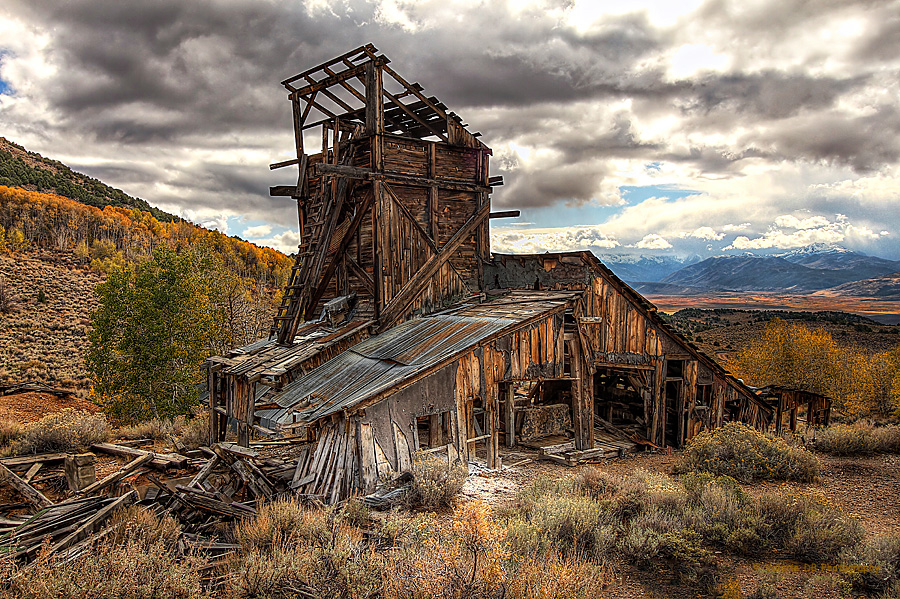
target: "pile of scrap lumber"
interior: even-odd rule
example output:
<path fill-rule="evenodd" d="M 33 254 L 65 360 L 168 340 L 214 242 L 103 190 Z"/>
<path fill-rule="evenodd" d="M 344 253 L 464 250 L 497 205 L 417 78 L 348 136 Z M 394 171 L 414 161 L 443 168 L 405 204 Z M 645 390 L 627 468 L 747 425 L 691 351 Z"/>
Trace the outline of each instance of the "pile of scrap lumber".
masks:
<path fill-rule="evenodd" d="M 253 449 L 223 442 L 194 452 L 197 456 L 152 452 L 123 444 L 97 443 L 91 449 L 125 458 L 127 462 L 115 471 L 99 479 L 85 475 L 86 470 L 93 474 L 93 455 L 54 453 L 0 459 L 0 483 L 13 487 L 25 502 L 0 505 L 0 552 L 13 555 L 18 561 L 29 562 L 39 554 L 71 557 L 86 549 L 91 540 L 110 532 L 109 520 L 117 510 L 132 505 L 139 505 L 159 516 L 167 514 L 175 518 L 181 528 L 177 547 L 183 555 L 201 549 L 206 555 L 217 557 L 235 550 L 238 546 L 228 543 L 225 533 L 228 523 L 254 516 L 261 505 L 276 498 L 293 495 L 301 459 L 263 458 Z M 161 480 L 162 472 L 171 469 L 194 469 L 194 476 Z M 46 496 L 57 494 L 67 486 L 68 490 L 61 501 L 53 502 Z M 138 476 L 149 482 L 148 486 L 135 486 Z M 301 496 L 301 500 L 316 501 L 316 496 Z M 34 485 L 43 480 L 44 493 Z M 34 513 L 21 515 L 25 509 Z"/>

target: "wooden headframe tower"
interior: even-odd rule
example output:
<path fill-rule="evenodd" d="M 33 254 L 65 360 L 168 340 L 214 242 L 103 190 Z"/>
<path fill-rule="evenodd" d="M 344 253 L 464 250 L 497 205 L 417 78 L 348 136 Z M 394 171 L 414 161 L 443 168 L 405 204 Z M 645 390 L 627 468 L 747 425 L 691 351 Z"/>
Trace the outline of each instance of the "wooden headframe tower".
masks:
<path fill-rule="evenodd" d="M 489 178 L 489 150 L 438 98 L 425 96 L 421 85 L 408 82 L 389 67 L 390 60 L 368 44 L 283 81 L 292 105 L 297 158 L 271 165 L 272 169 L 297 165 L 297 185 L 271 187 L 271 196 L 290 196 L 297 200 L 301 244 L 271 332 L 281 344 L 291 344 L 301 321 L 317 318 L 323 305 L 330 299 L 355 294 L 358 315 L 376 320 L 381 330 L 417 314 L 434 312 L 465 296 L 483 291 L 482 263 L 489 259 L 490 186 L 502 184 L 501 177 Z M 306 143 L 321 138 L 321 145 L 307 152 Z"/>

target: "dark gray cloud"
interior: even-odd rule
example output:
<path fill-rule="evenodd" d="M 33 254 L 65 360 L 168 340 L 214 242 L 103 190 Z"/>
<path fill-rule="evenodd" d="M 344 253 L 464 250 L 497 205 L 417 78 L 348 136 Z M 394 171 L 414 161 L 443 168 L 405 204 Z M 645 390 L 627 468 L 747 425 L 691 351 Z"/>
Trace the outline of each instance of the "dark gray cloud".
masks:
<path fill-rule="evenodd" d="M 393 67 L 464 117 L 496 151 L 494 168 L 508 183 L 496 196 L 498 205 L 527 207 L 591 203 L 615 205 L 620 185 L 644 184 L 642 165 L 660 163 L 672 166 L 667 184 L 695 190 L 704 181 L 725 178 L 739 182 L 753 177 L 748 165 L 799 172 L 808 166 L 833 168 L 832 179 L 890 172 L 900 164 L 900 109 L 898 105 L 900 2 L 893 0 L 772 0 L 751 4 L 729 0 L 708 0 L 695 12 L 667 22 L 656 17 L 672 7 L 604 15 L 591 23 L 566 20 L 574 1 L 549 1 L 523 7 L 497 2 L 457 6 L 448 1 L 396 2 L 333 0 L 300 3 L 245 0 L 34 0 L 12 0 L 0 8 L 0 19 L 15 19 L 33 34 L 46 36 L 42 42 L 0 43 L 4 73 L 19 76 L 27 103 L 0 105 L 0 126 L 43 144 L 38 150 L 52 156 L 56 147 L 84 155 L 85 170 L 153 203 L 184 206 L 188 210 L 269 218 L 272 207 L 266 188 L 291 181 L 290 173 L 268 171 L 266 164 L 291 152 L 290 110 L 280 80 L 370 40 L 393 60 Z M 678 51 L 688 45 L 726 57 L 721 64 L 672 69 Z M 22 70 L 35 64 L 35 78 L 8 69 L 14 60 L 22 60 Z M 802 193 L 801 174 L 793 184 Z M 841 201 L 829 194 L 828 205 Z"/>

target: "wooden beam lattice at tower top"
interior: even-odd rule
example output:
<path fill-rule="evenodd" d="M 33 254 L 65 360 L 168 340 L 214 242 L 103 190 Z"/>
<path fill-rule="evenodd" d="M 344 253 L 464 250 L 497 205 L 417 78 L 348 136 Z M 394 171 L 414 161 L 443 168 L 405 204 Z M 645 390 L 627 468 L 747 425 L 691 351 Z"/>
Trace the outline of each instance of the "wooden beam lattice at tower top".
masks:
<path fill-rule="evenodd" d="M 270 165 L 270 169 L 298 166 L 297 184 L 270 188 L 271 196 L 290 196 L 298 201 L 300 245 L 270 336 L 289 346 L 301 322 L 314 318 L 317 306 L 324 300 L 357 291 L 371 305 L 370 314 L 383 328 L 405 318 L 411 310 L 425 311 L 456 296 L 481 290 L 477 262 L 489 256 L 488 223 L 490 185 L 502 184 L 488 176 L 489 149 L 437 97 L 424 95 L 422 85 L 408 82 L 389 66 L 390 60 L 369 43 L 282 81 L 291 102 L 296 158 Z M 315 128 L 321 132 L 321 147 L 309 152 L 305 146 L 316 137 Z M 398 262 L 392 254 L 398 250 L 412 254 Z M 426 274 L 417 271 L 427 265 Z"/>

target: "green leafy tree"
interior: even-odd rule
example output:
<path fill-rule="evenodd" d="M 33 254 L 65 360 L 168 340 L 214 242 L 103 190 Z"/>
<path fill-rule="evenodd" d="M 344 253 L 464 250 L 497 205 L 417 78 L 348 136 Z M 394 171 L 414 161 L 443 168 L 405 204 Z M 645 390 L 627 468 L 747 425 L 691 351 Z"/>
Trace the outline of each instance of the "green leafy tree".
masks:
<path fill-rule="evenodd" d="M 195 386 L 200 380 L 200 365 L 210 353 L 222 320 L 221 310 L 215 307 L 198 269 L 204 261 L 198 261 L 191 249 L 179 252 L 166 248 L 156 248 L 150 260 L 110 271 L 106 281 L 97 287 L 101 305 L 93 316 L 87 365 L 93 384 L 92 393 L 110 415 L 124 421 L 134 421 L 151 416 L 164 417 L 186 412 L 199 401 Z"/>

